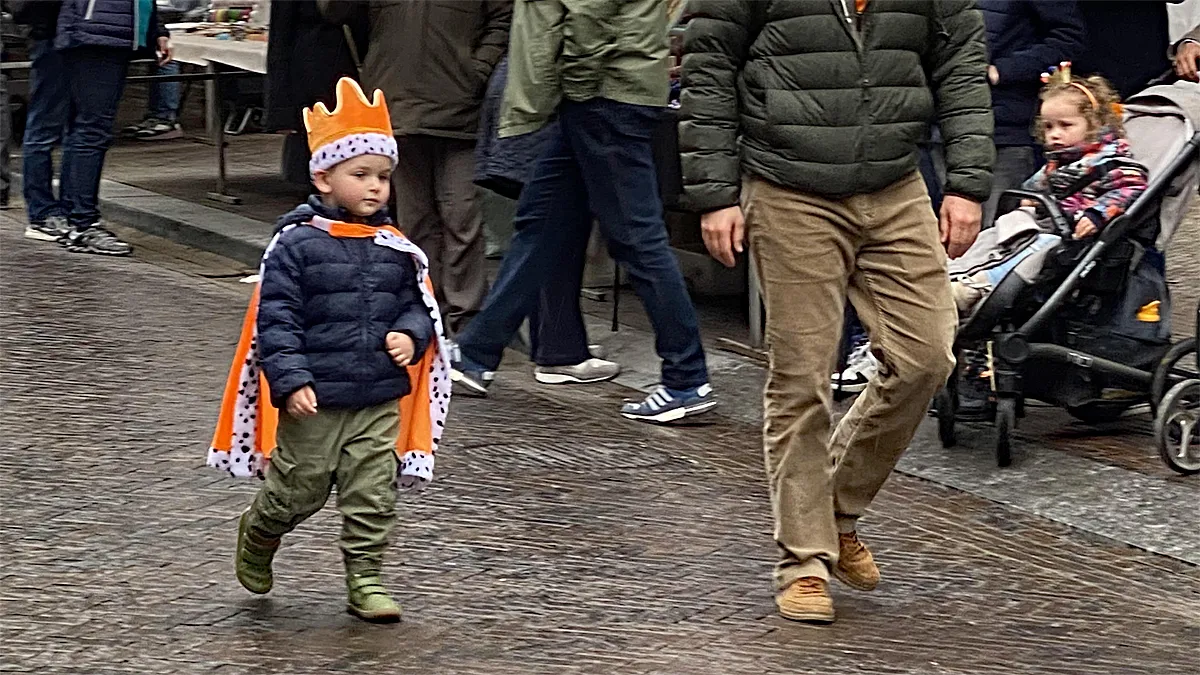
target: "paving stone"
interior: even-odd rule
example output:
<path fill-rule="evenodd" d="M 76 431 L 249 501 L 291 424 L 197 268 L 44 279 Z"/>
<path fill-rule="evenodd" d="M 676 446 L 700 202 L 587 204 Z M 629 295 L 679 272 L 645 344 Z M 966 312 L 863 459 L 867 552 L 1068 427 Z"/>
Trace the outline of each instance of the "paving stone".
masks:
<path fill-rule="evenodd" d="M 672 673 L 1162 673 L 1200 670 L 1200 572 L 1181 556 L 1160 556 L 975 494 L 900 473 L 888 483 L 862 528 L 879 559 L 885 582 L 871 595 L 834 587 L 841 620 L 827 629 L 783 622 L 774 613 L 769 579 L 774 550 L 757 425 L 728 417 L 686 428 L 653 428 L 617 419 L 612 410 L 630 392 L 614 384 L 588 389 L 541 390 L 517 372 L 507 372 L 490 401 L 457 400 L 435 484 L 422 495 L 405 495 L 385 574 L 407 613 L 398 626 L 367 626 L 345 614 L 335 511 L 328 507 L 286 539 L 277 562 L 277 588 L 266 598 L 251 597 L 233 580 L 231 559 L 236 517 L 253 496 L 255 484 L 221 476 L 201 465 L 247 290 L 136 260 L 84 257 L 21 239 L 16 222 L 0 217 L 0 257 L 6 283 L 0 301 L 0 537 L 5 545 L 0 574 L 0 668 L 7 672 L 98 673 Z M 1195 524 L 1195 510 L 1175 515 Z"/>

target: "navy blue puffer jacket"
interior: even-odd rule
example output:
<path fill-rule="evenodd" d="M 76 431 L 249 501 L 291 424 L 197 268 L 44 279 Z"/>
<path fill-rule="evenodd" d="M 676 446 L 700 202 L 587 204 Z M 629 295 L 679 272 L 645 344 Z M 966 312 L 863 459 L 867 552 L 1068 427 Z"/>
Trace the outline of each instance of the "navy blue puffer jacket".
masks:
<path fill-rule="evenodd" d="M 1061 61 L 1078 59 L 1086 50 L 1086 31 L 1082 16 L 1074 1 L 1030 0 L 978 0 L 977 5 L 982 10 L 986 29 L 990 63 L 999 70 L 999 83 L 991 88 L 995 125 L 994 139 L 997 146 L 1018 146 L 1035 144 L 1029 130 L 1036 114 L 1038 97 L 1041 85 L 1040 74 Z"/>
<path fill-rule="evenodd" d="M 387 332 L 405 333 L 413 339 L 417 355 L 423 354 L 432 339 L 434 330 L 430 312 L 422 301 L 414 263 L 407 254 L 374 243 L 373 238 L 337 238 L 317 228 L 299 225 L 282 233 L 265 260 L 257 315 L 258 351 L 271 391 L 273 404 L 282 409 L 288 396 L 308 384 L 313 386 L 320 409 L 360 409 L 401 398 L 411 391 L 406 369 L 396 366 L 384 349 Z M 346 220 L 314 198 L 280 220 L 279 227 L 310 221 L 314 214 L 334 220 Z M 383 215 L 375 225 L 388 222 Z"/>
<path fill-rule="evenodd" d="M 55 47 L 60 50 L 82 47 L 103 47 L 136 50 L 138 45 L 135 34 L 135 28 L 138 24 L 136 16 L 143 4 L 136 0 L 63 0 L 58 19 Z M 150 3 L 150 16 L 147 34 L 142 41 L 144 47 L 153 48 L 159 36 L 166 36 L 167 32 L 159 23 L 155 3 Z"/>

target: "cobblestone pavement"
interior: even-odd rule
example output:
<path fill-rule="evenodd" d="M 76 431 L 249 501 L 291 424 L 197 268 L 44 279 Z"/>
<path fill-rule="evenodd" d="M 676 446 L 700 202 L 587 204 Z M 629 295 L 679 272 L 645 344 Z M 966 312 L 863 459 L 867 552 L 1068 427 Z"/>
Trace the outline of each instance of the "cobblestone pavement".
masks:
<path fill-rule="evenodd" d="M 615 385 L 550 391 L 539 389 L 518 369 L 504 374 L 492 401 L 457 401 L 436 484 L 423 495 L 406 497 L 386 575 L 407 613 L 401 625 L 367 626 L 344 614 L 334 511 L 328 508 L 287 539 L 277 564 L 277 589 L 267 598 L 250 597 L 233 579 L 231 557 L 236 517 L 256 488 L 201 466 L 247 289 L 223 277 L 238 270 L 202 256 L 179 260 L 153 250 L 132 261 L 79 256 L 21 238 L 15 221 L 0 215 L 0 580 L 0 672 L 83 673 L 665 673 L 1180 673 L 1200 670 L 1200 568 L 1175 556 L 1150 553 L 963 491 L 900 473 L 887 484 L 862 530 L 881 562 L 885 581 L 872 595 L 836 588 L 840 622 L 826 629 L 790 624 L 775 617 L 769 583 L 773 552 L 757 425 L 729 415 L 692 428 L 650 428 L 617 420 L 612 409 L 629 391 Z M 970 458 L 921 454 L 915 457 L 939 472 Z M 1173 514 L 1195 533 L 1196 510 Z M 1043 453 L 1070 442 L 1050 438 Z"/>

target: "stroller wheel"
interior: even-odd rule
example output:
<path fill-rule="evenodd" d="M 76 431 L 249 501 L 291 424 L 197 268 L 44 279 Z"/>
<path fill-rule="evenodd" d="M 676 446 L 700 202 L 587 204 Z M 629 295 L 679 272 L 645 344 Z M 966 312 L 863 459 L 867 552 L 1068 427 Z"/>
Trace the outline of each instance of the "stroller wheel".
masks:
<path fill-rule="evenodd" d="M 1162 399 L 1155 422 L 1155 434 L 1161 458 L 1173 470 L 1184 475 L 1200 474 L 1200 379 L 1192 379 L 1177 384 Z"/>
<path fill-rule="evenodd" d="M 1151 387 L 1151 400 L 1152 410 L 1156 410 L 1160 405 L 1167 392 L 1173 387 L 1184 380 L 1200 377 L 1198 371 L 1197 338 L 1189 338 L 1173 346 L 1164 356 L 1155 371 Z"/>
<path fill-rule="evenodd" d="M 956 402 L 954 394 L 947 388 L 943 388 L 937 395 L 934 402 L 938 425 L 939 438 L 944 448 L 954 448 L 957 444 L 955 425 L 956 421 Z"/>
<path fill-rule="evenodd" d="M 1017 412 L 1017 399 L 1005 397 L 997 400 L 996 419 L 996 441 L 995 450 L 997 465 L 1001 467 L 1010 466 L 1012 461 L 1011 442 L 1011 435 L 1016 426 Z"/>

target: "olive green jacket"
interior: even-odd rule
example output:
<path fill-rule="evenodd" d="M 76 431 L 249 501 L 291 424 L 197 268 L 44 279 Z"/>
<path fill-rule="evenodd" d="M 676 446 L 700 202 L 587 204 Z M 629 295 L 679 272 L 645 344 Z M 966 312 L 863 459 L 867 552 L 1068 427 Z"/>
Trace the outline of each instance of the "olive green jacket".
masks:
<path fill-rule="evenodd" d="M 946 192 L 981 201 L 989 196 L 994 153 L 991 103 L 986 74 L 988 62 L 981 14 L 969 0 L 870 0 L 862 17 L 848 20 L 842 0 L 690 0 L 687 11 L 693 16 L 685 34 L 680 135 L 686 206 L 702 212 L 738 204 L 742 177 L 749 173 L 786 188 L 833 198 L 879 191 L 918 168 L 918 144 L 936 121 L 944 138 L 947 169 Z"/>
<path fill-rule="evenodd" d="M 562 100 L 581 101 L 602 98 L 635 105 L 666 106 L 669 91 L 668 3 L 663 0 L 516 0 L 510 39 L 508 80 L 500 122 L 500 135 L 506 137 L 532 132 L 544 126 L 554 114 Z"/>

